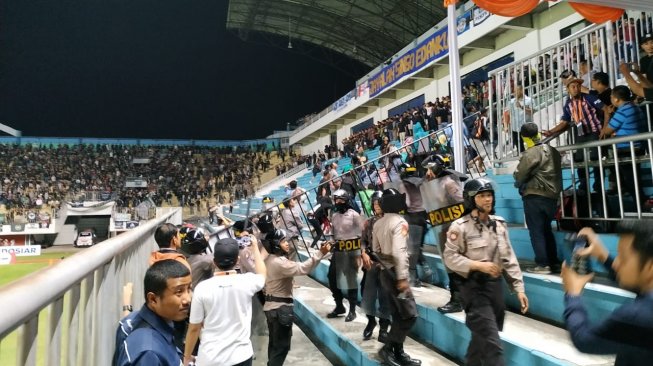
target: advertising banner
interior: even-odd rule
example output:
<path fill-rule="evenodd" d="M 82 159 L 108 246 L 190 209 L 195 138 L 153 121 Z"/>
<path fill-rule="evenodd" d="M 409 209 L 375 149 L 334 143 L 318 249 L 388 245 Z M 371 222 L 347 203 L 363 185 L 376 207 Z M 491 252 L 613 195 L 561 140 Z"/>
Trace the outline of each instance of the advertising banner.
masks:
<path fill-rule="evenodd" d="M 41 255 L 41 245 L 22 245 L 20 246 L 0 246 L 0 254 L 7 254 L 11 255 L 11 253 L 15 253 L 16 256 L 37 256 Z"/>
<path fill-rule="evenodd" d="M 436 32 L 432 35 L 418 44 L 417 46 L 395 60 L 368 80 L 370 97 L 374 97 L 392 85 L 398 80 L 404 76 L 411 74 L 419 70 L 432 61 L 444 56 L 448 53 L 447 33 L 447 26 Z"/>

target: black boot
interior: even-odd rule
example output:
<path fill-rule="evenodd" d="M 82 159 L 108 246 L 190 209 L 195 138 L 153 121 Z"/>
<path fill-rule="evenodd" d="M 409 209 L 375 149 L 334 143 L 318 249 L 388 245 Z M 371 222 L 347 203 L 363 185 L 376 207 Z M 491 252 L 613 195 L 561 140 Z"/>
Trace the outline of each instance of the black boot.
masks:
<path fill-rule="evenodd" d="M 349 322 L 353 321 L 356 317 L 357 315 L 355 310 L 356 304 L 354 301 L 353 303 L 350 299 L 350 310 L 348 314 L 345 319 L 345 322 Z"/>
<path fill-rule="evenodd" d="M 395 344 L 393 348 L 394 350 L 394 355 L 396 360 L 403 366 L 419 366 L 421 365 L 421 361 L 416 359 L 412 359 L 408 354 L 404 352 L 403 348 L 403 344 Z"/>
<path fill-rule="evenodd" d="M 444 314 L 451 313 L 459 312 L 463 311 L 463 309 L 462 304 L 458 301 L 454 299 L 453 299 L 448 302 L 448 303 L 441 307 L 436 308 L 438 311 Z"/>
<path fill-rule="evenodd" d="M 373 332 L 373 331 L 377 324 L 375 317 L 370 315 L 367 315 L 368 321 L 363 333 L 363 340 L 367 340 L 371 339 Z"/>
<path fill-rule="evenodd" d="M 380 318 L 379 322 L 380 324 L 380 328 L 377 340 L 382 343 L 386 344 L 387 343 L 388 335 L 388 328 L 391 322 L 387 319 Z"/>
<path fill-rule="evenodd" d="M 332 312 L 328 314 L 327 313 L 327 318 L 335 318 L 342 314 L 346 313 L 346 309 L 342 303 L 342 300 L 336 300 L 336 306 Z"/>
<path fill-rule="evenodd" d="M 391 366 L 402 366 L 396 358 L 393 349 L 393 347 L 387 344 L 386 343 L 379 351 L 379 355 L 382 360 L 383 360 L 384 364 Z"/>
<path fill-rule="evenodd" d="M 451 288 L 451 282 L 450 285 L 450 289 L 451 297 L 449 302 L 443 306 L 436 309 L 443 314 L 459 312 L 463 311 L 463 307 L 460 298 L 459 294 Z"/>

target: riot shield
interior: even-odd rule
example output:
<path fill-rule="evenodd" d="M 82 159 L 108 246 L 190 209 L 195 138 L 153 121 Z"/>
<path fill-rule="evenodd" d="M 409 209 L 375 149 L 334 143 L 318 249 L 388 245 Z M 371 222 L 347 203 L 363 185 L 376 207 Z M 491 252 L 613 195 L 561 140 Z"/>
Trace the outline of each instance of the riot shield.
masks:
<path fill-rule="evenodd" d="M 423 200 L 424 206 L 428 214 L 428 220 L 432 226 L 438 226 L 453 222 L 464 214 L 464 205 L 461 197 L 452 197 L 447 189 L 447 185 L 453 184 L 457 184 L 462 193 L 462 183 L 457 175 L 451 174 L 439 178 L 424 182 L 420 187 Z"/>

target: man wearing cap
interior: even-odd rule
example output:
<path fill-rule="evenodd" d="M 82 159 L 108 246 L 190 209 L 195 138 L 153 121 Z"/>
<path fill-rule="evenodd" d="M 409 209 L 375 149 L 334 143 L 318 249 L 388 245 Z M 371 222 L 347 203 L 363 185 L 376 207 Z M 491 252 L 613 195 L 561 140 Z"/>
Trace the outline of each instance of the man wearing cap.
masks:
<path fill-rule="evenodd" d="M 556 210 L 558 198 L 562 187 L 561 156 L 557 150 L 549 145 L 540 143 L 540 134 L 536 123 L 527 123 L 522 126 L 521 135 L 525 142 L 527 150 L 522 154 L 518 165 L 513 174 L 515 184 L 522 196 L 524 211 L 531 241 L 535 255 L 536 266 L 527 270 L 527 272 L 542 274 L 550 274 L 552 269 L 556 270 L 560 264 L 557 255 L 556 243 L 551 226 Z"/>
<path fill-rule="evenodd" d="M 584 93 L 580 90 L 584 80 L 573 77 L 562 80 L 566 85 L 569 95 L 563 106 L 563 112 L 560 123 L 550 130 L 543 130 L 541 134 L 545 136 L 558 135 L 570 128 L 574 137 L 574 143 L 577 144 L 598 140 L 602 129 L 609 122 L 610 111 L 597 96 Z M 588 186 L 584 167 L 580 167 L 577 171 L 577 181 L 579 182 L 580 189 L 588 191 L 590 190 Z M 599 166 L 592 168 L 594 177 L 594 183 L 592 187 L 595 192 L 601 190 Z M 579 149 L 574 152 L 574 162 L 581 163 L 585 161 L 585 154 L 584 149 Z M 591 148 L 586 150 L 589 156 L 589 160 L 593 161 L 598 160 L 598 148 Z"/>
<path fill-rule="evenodd" d="M 251 240 L 255 263 L 255 273 L 238 274 L 234 269 L 238 263 L 239 253 L 238 241 L 231 238 L 222 239 L 215 244 L 214 251 L 214 260 L 217 270 L 212 278 L 199 283 L 193 294 L 193 304 L 190 314 L 190 323 L 187 335 L 184 356 L 184 366 L 192 361 L 192 352 L 201 333 L 201 342 L 196 360 L 197 366 L 210 365 L 229 365 L 248 366 L 252 364 L 253 348 L 250 339 L 253 295 L 264 287 L 266 276 L 266 268 L 259 251 L 258 240 L 252 235 Z"/>

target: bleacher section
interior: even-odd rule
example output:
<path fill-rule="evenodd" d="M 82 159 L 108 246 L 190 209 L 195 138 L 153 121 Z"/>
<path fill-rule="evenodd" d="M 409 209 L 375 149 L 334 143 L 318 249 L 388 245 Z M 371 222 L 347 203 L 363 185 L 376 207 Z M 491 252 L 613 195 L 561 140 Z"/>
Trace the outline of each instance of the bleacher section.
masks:
<path fill-rule="evenodd" d="M 523 274 L 530 306 L 527 316 L 519 315 L 517 299 L 505 287 L 505 298 L 508 309 L 515 311 L 507 314 L 506 326 L 501 335 L 508 365 L 608 365 L 614 362 L 612 357 L 593 356 L 582 354 L 575 350 L 563 327 L 564 294 L 560 278 L 556 275 Z M 436 247 L 437 229 L 431 228 L 426 236 L 426 259 L 435 272 L 427 286 L 414 289 L 420 318 L 412 331 L 412 337 L 443 354 L 459 362 L 463 360 L 470 334 L 464 323 L 464 313 L 443 315 L 435 309 L 448 301 L 447 280 L 441 258 Z M 343 362 L 357 360 L 355 364 L 374 364 L 379 343 L 374 341 L 361 341 L 364 324 L 355 322 L 347 327 L 341 319 L 325 319 L 327 304 L 331 297 L 327 288 L 315 288 L 314 284 L 307 285 L 303 283 L 296 296 L 296 314 L 304 324 L 318 334 L 325 347 L 334 347 L 334 343 L 341 348 Z M 505 217 L 510 224 L 510 239 L 523 268 L 535 260 L 527 229 L 522 226 L 524 221 L 522 202 L 511 175 L 490 175 L 497 184 L 497 214 Z M 617 288 L 608 284 L 592 283 L 587 286 L 583 296 L 591 319 L 596 320 L 605 319 L 613 310 L 634 297 L 632 293 Z M 319 177 L 314 180 L 309 170 L 289 179 L 296 179 L 299 186 L 308 190 L 311 202 L 315 202 L 315 191 L 311 189 L 317 185 Z M 326 286 L 326 275 L 329 262 L 325 260 L 310 276 Z M 599 234 L 612 255 L 616 255 L 617 234 Z M 247 201 L 241 201 L 234 207 L 233 219 L 242 219 L 246 213 Z M 564 248 L 565 232 L 557 231 L 556 235 L 560 258 L 565 258 Z M 274 198 L 277 204 L 285 198 L 284 187 L 280 186 L 266 195 Z M 261 197 L 256 197 L 250 203 L 251 215 L 261 210 Z M 325 301 L 306 301 L 307 293 L 319 292 Z M 376 149 L 366 151 L 370 161 L 374 161 L 381 153 Z M 336 160 L 340 168 L 349 164 L 349 158 Z M 594 262 L 594 267 L 598 274 L 605 273 L 601 266 Z M 304 238 L 311 238 L 310 233 L 306 230 Z M 302 259 L 306 257 L 306 252 L 301 252 Z M 565 176 L 566 185 L 571 177 Z M 421 352 L 411 349 L 417 356 Z M 435 358 L 441 355 L 431 353 Z"/>

